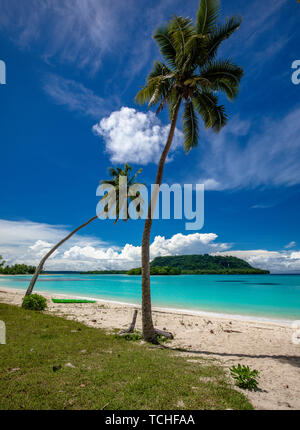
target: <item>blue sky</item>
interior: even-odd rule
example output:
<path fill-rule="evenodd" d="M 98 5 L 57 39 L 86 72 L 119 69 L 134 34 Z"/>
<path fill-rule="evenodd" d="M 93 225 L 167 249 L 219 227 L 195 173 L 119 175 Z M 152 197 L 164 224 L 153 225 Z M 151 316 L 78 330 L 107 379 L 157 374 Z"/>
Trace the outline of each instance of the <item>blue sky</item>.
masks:
<path fill-rule="evenodd" d="M 36 263 L 41 255 L 65 233 L 94 215 L 97 202 L 96 189 L 100 179 L 107 178 L 107 167 L 128 161 L 136 168 L 143 167 L 142 182 L 153 183 L 155 176 L 157 159 L 169 120 L 165 112 L 157 119 L 145 109 L 135 105 L 134 98 L 159 52 L 151 36 L 154 29 L 174 14 L 194 17 L 199 0 L 129 1 L 67 0 L 0 0 L 0 59 L 6 62 L 7 85 L 0 85 L 1 196 L 0 215 L 0 252 L 9 262 L 20 261 Z M 267 267 L 274 271 L 300 271 L 300 231 L 299 227 L 300 193 L 300 102 L 300 85 L 294 85 L 291 80 L 293 61 L 299 59 L 299 29 L 300 5 L 294 0 L 270 0 L 264 1 L 222 0 L 223 18 L 235 14 L 241 15 L 244 21 L 238 32 L 224 44 L 219 56 L 229 56 L 245 69 L 240 95 L 234 103 L 224 101 L 230 118 L 228 125 L 218 136 L 201 128 L 199 146 L 186 156 L 181 145 L 181 122 L 178 123 L 178 134 L 171 161 L 166 165 L 164 181 L 168 183 L 202 183 L 206 184 L 205 201 L 205 225 L 200 232 L 185 232 L 185 221 L 154 221 L 152 256 L 179 253 L 225 252 L 242 257 L 259 267 Z M 120 222 L 116 227 L 111 221 L 96 221 L 74 239 L 53 258 L 48 267 L 53 269 L 104 268 L 139 265 L 139 248 L 143 226 L 143 221 Z M 110 130 L 103 131 L 103 119 Z"/>

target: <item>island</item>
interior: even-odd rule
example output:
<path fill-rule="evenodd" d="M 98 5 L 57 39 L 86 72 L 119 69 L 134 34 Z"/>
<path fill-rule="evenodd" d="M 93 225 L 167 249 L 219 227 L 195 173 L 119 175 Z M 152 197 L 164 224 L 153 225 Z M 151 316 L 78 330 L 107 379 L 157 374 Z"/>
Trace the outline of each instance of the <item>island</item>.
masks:
<path fill-rule="evenodd" d="M 269 270 L 264 270 L 252 267 L 249 263 L 244 260 L 231 256 L 224 256 L 204 254 L 205 255 L 189 255 L 173 256 L 157 257 L 151 262 L 150 269 L 151 275 L 177 275 L 188 274 L 192 275 L 211 274 L 269 274 Z M 116 274 L 141 275 L 141 267 L 128 270 L 91 271 L 87 272 L 81 272 L 84 274 Z"/>

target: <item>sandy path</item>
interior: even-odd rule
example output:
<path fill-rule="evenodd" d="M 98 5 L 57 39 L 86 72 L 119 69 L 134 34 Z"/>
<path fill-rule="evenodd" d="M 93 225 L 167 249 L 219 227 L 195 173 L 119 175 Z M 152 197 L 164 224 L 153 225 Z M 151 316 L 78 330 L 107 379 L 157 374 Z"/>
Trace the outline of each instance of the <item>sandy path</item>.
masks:
<path fill-rule="evenodd" d="M 171 330 L 175 335 L 175 339 L 167 347 L 184 347 L 191 356 L 197 356 L 215 358 L 228 370 L 231 365 L 239 363 L 245 364 L 260 371 L 260 384 L 261 391 L 255 392 L 242 391 L 250 400 L 256 409 L 300 409 L 300 344 L 296 345 L 292 343 L 292 335 L 294 331 L 290 326 L 258 321 L 249 321 L 231 318 L 211 317 L 171 311 L 154 309 L 153 316 L 155 324 L 158 328 Z M 107 329 L 122 328 L 127 327 L 131 321 L 133 308 L 128 305 L 124 305 L 108 302 L 98 302 L 94 304 L 54 304 L 48 299 L 48 312 L 52 313 L 82 322 L 90 326 Z M 24 292 L 0 287 L 0 302 L 20 305 Z M 137 322 L 137 328 L 141 329 L 140 311 Z M 42 294 L 48 297 L 52 295 Z M 54 297 L 60 297 L 57 293 Z"/>

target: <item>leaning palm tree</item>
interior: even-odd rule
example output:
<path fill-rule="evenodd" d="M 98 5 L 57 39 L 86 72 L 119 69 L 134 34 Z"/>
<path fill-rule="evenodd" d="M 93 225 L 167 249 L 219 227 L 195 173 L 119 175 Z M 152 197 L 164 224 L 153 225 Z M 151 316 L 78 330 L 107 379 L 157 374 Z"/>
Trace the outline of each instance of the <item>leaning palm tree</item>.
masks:
<path fill-rule="evenodd" d="M 102 215 L 106 215 L 108 218 L 109 212 L 114 213 L 115 217 L 114 225 L 118 220 L 122 211 L 123 211 L 126 206 L 126 215 L 123 219 L 127 221 L 130 217 L 127 201 L 131 202 L 138 198 L 139 203 L 135 206 L 136 212 L 141 215 L 142 209 L 143 201 L 138 191 L 137 191 L 136 195 L 130 195 L 129 188 L 133 185 L 142 185 L 135 181 L 137 176 L 143 169 L 139 169 L 135 174 L 131 176 L 132 171 L 132 167 L 126 163 L 123 169 L 119 168 L 110 168 L 109 171 L 111 179 L 101 181 L 100 183 L 104 186 L 109 185 L 113 187 L 113 190 L 109 192 L 102 197 L 101 201 L 105 201 L 104 209 L 102 213 L 96 215 L 83 224 L 78 227 L 60 241 L 42 258 L 31 280 L 26 292 L 26 296 L 31 294 L 38 277 L 42 271 L 45 263 L 50 256 L 64 243 L 80 230 Z M 119 193 L 120 184 L 120 180 L 122 177 L 126 177 L 126 194 Z"/>
<path fill-rule="evenodd" d="M 183 122 L 184 148 L 187 154 L 192 148 L 197 147 L 199 132 L 199 115 L 206 127 L 218 132 L 225 126 L 227 119 L 224 106 L 218 103 L 218 93 L 225 93 L 229 100 L 233 100 L 237 96 L 243 71 L 229 59 L 217 59 L 216 56 L 221 43 L 232 35 L 240 26 L 241 18 L 235 16 L 227 19 L 225 24 L 217 24 L 220 13 L 219 0 L 200 0 L 195 24 L 190 18 L 175 16 L 165 25 L 157 29 L 154 34 L 154 38 L 158 45 L 164 62 L 155 61 L 153 69 L 149 74 L 146 80 L 146 85 L 137 93 L 136 102 L 140 104 L 148 103 L 148 107 L 157 105 L 157 115 L 167 105 L 171 124 L 168 137 L 158 165 L 156 184 L 148 209 L 148 216 L 145 222 L 142 244 L 142 308 L 143 336 L 146 341 L 155 342 L 157 332 L 153 326 L 151 307 L 150 276 L 150 238 L 152 223 L 152 219 L 160 186 L 162 182 L 164 166 L 173 138 L 180 109 L 183 104 Z"/>

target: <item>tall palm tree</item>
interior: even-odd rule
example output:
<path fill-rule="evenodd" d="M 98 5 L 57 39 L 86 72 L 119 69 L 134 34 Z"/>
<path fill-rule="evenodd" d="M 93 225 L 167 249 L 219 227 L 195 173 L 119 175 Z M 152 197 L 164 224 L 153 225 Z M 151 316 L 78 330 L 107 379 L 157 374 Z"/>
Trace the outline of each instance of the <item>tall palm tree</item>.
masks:
<path fill-rule="evenodd" d="M 140 203 L 137 204 L 135 208 L 137 212 L 141 213 L 142 200 L 138 191 L 135 195 L 129 195 L 129 187 L 133 185 L 142 185 L 135 181 L 137 176 L 143 169 L 139 169 L 135 174 L 131 176 L 132 171 L 132 167 L 126 163 L 123 169 L 119 168 L 110 168 L 109 171 L 111 179 L 101 181 L 102 186 L 109 185 L 114 187 L 113 192 L 110 192 L 102 197 L 101 201 L 105 199 L 105 206 L 102 214 L 97 214 L 86 222 L 78 227 L 60 241 L 42 258 L 31 280 L 26 292 L 26 296 L 31 294 L 38 277 L 42 271 L 45 263 L 50 256 L 64 243 L 77 232 L 95 220 L 101 215 L 107 213 L 111 210 L 114 211 L 116 219 L 114 224 L 116 224 L 128 200 L 131 202 L 138 198 Z M 127 177 L 126 185 L 127 189 L 126 198 L 120 198 L 119 187 L 120 189 L 120 178 Z M 128 220 L 130 216 L 127 204 L 127 213 L 125 218 L 124 216 L 124 221 Z"/>
<path fill-rule="evenodd" d="M 150 280 L 150 257 L 149 250 L 152 219 L 160 186 L 162 182 L 164 166 L 173 138 L 180 109 L 183 104 L 183 111 L 182 118 L 183 122 L 184 148 L 187 153 L 198 144 L 199 129 L 198 125 L 199 117 L 203 120 L 205 127 L 218 132 L 225 126 L 227 119 L 224 106 L 218 103 L 218 93 L 224 93 L 231 101 L 237 96 L 243 71 L 229 59 L 216 59 L 218 49 L 223 41 L 231 36 L 239 28 L 242 18 L 235 16 L 227 19 L 226 23 L 219 24 L 218 19 L 220 15 L 220 5 L 218 0 L 200 0 L 195 23 L 189 18 L 175 16 L 165 25 L 157 29 L 154 34 L 154 38 L 157 43 L 164 62 L 155 61 L 153 69 L 149 74 L 146 80 L 146 85 L 136 94 L 136 102 L 140 104 L 148 103 L 148 107 L 157 105 L 157 115 L 167 104 L 171 124 L 168 138 L 159 162 L 156 178 L 157 186 L 152 195 L 148 210 L 148 216 L 145 222 L 142 244 L 142 306 L 143 336 L 146 341 L 156 342 L 156 331 L 152 322 Z"/>

